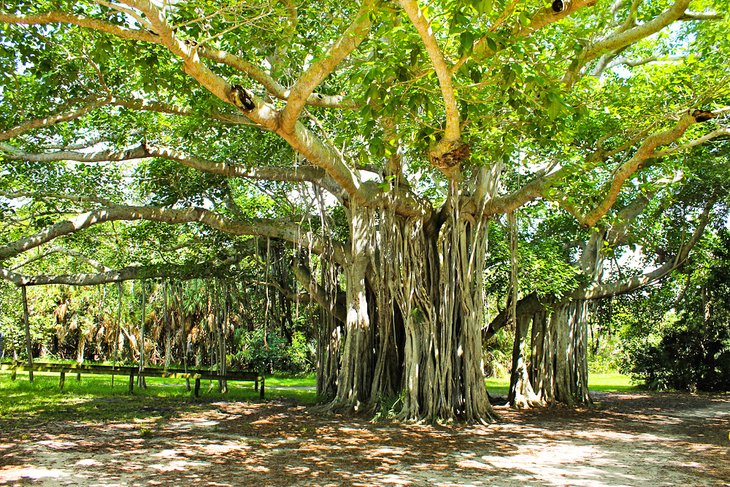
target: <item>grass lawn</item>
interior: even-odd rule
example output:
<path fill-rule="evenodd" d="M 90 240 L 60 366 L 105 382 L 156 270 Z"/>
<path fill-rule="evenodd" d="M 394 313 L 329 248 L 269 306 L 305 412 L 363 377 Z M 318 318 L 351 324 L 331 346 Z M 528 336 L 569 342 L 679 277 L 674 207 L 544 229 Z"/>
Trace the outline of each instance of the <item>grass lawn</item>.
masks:
<path fill-rule="evenodd" d="M 157 378 L 147 378 L 147 389 L 136 388 L 133 396 L 127 393 L 128 377 L 123 375 L 116 376 L 113 387 L 111 376 L 95 375 L 82 375 L 81 381 L 77 381 L 74 374 L 67 374 L 64 391 L 58 389 L 58 374 L 35 372 L 35 382 L 30 382 L 26 373 L 18 373 L 16 381 L 10 380 L 10 373 L 0 373 L 0 417 L 5 419 L 41 416 L 52 420 L 71 416 L 81 420 L 128 419 L 144 418 L 165 411 L 193 410 L 200 405 L 221 400 L 259 402 L 259 394 L 250 382 L 229 382 L 229 391 L 226 395 L 219 392 L 217 381 L 207 380 L 201 382 L 201 397 L 196 399 L 187 389 L 183 379 Z M 317 401 L 314 389 L 316 382 L 314 374 L 293 376 L 278 374 L 266 378 L 266 400 L 279 400 L 301 404 L 313 404 Z M 637 389 L 628 376 L 617 374 L 590 374 L 590 391 L 613 392 L 623 392 Z M 508 396 L 509 378 L 487 378 L 486 384 L 491 396 Z"/>
<path fill-rule="evenodd" d="M 223 400 L 228 401 L 261 401 L 252 382 L 228 382 L 229 392 L 225 394 L 218 392 L 218 382 L 213 380 L 201 380 L 201 398 L 194 398 L 186 388 L 184 379 L 157 378 L 153 377 L 146 378 L 147 389 L 136 388 L 133 395 L 128 394 L 128 375 L 116 376 L 112 387 L 112 377 L 103 375 L 81 375 L 81 381 L 77 381 L 75 374 L 67 374 L 63 392 L 58 388 L 59 374 L 36 372 L 34 382 L 29 382 L 27 373 L 19 372 L 16 380 L 12 381 L 9 373 L 2 372 L 0 376 L 0 419 L 42 416 L 51 420 L 72 416 L 82 420 L 127 419 L 143 418 L 164 411 L 195 409 L 197 405 Z M 314 376 L 301 377 L 277 376 L 266 378 L 266 400 L 280 400 L 302 404 L 314 404 L 316 400 L 315 391 L 310 388 L 280 388 L 286 386 L 314 386 Z"/>
<path fill-rule="evenodd" d="M 589 389 L 593 392 L 622 392 L 638 390 L 638 386 L 632 384 L 630 376 L 615 373 L 610 374 L 589 374 Z M 509 377 L 503 378 L 493 378 L 486 378 L 487 389 L 492 396 L 507 396 L 509 389 Z"/>

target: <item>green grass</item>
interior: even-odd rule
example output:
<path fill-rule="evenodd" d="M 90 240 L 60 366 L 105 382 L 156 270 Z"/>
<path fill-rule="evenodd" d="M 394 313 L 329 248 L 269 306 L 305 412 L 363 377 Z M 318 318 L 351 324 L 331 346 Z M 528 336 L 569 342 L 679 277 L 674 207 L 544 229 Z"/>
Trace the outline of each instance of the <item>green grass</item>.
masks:
<path fill-rule="evenodd" d="M 494 397 L 497 396 L 502 396 L 507 397 L 509 390 L 509 377 L 505 378 L 490 377 L 486 379 L 486 383 L 487 389 L 490 395 Z"/>
<path fill-rule="evenodd" d="M 600 374 L 589 374 L 589 390 L 596 392 L 626 392 L 640 390 L 637 385 L 632 383 L 630 376 L 617 373 L 604 373 Z"/>
<path fill-rule="evenodd" d="M 593 392 L 623 392 L 639 390 L 638 385 L 632 384 L 630 376 L 615 373 L 608 374 L 589 374 L 589 389 Z M 509 377 L 503 378 L 493 378 L 486 378 L 487 389 L 492 396 L 507 396 L 509 389 Z"/>
<path fill-rule="evenodd" d="M 58 374 L 46 373 L 35 373 L 35 381 L 31 384 L 26 373 L 19 373 L 15 381 L 11 380 L 9 373 L 0 373 L 0 420 L 19 420 L 25 418 L 48 420 L 72 419 L 82 421 L 109 420 L 131 420 L 173 415 L 198 409 L 204 404 L 217 401 L 236 401 L 259 402 L 259 396 L 250 382 L 229 382 L 229 393 L 219 394 L 217 381 L 206 380 L 201 382 L 201 397 L 196 399 L 186 388 L 184 379 L 147 378 L 147 389 L 136 388 L 133 395 L 128 394 L 128 376 L 116 376 L 114 388 L 111 383 L 111 376 L 95 375 L 82 375 L 81 381 L 77 381 L 75 374 L 67 374 L 63 392 L 58 389 Z M 296 375 L 277 374 L 266 378 L 266 400 L 279 400 L 299 404 L 313 404 L 317 401 L 314 389 L 316 381 L 314 374 Z M 638 389 L 627 376 L 619 374 L 590 374 L 589 381 L 591 391 L 610 392 L 626 392 Z M 486 384 L 491 396 L 506 396 L 508 392 L 509 378 L 487 378 Z"/>
<path fill-rule="evenodd" d="M 177 413 L 198 408 L 201 404 L 223 400 L 232 401 L 260 402 L 259 393 L 255 391 L 252 382 L 228 382 L 229 392 L 225 394 L 218 392 L 218 382 L 213 380 L 201 380 L 201 398 L 196 398 L 186 389 L 184 379 L 146 378 L 147 389 L 134 388 L 134 395 L 128 394 L 128 376 L 116 376 L 112 387 L 111 376 L 82 374 L 81 381 L 76 381 L 76 374 L 67 374 L 63 391 L 58 389 L 59 374 L 36 372 L 34 382 L 29 382 L 27 373 L 19 372 L 14 382 L 9 373 L 0 373 L 0 420 L 31 418 L 50 420 L 67 418 L 81 420 L 129 420 Z M 312 404 L 316 402 L 315 390 L 310 389 L 278 389 L 283 386 L 309 386 L 314 384 L 313 376 L 295 377 L 275 377 L 266 378 L 266 400 L 280 400 L 301 404 Z"/>

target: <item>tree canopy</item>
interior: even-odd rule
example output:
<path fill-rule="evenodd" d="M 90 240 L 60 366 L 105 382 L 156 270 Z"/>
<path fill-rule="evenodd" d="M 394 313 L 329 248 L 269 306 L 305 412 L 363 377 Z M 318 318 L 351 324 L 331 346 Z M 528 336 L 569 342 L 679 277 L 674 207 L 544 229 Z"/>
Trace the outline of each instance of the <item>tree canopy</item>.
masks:
<path fill-rule="evenodd" d="M 583 302 L 630 291 L 661 278 L 678 266 L 727 204 L 730 97 L 730 6 L 726 0 L 526 1 L 324 1 L 311 5 L 290 0 L 222 1 L 147 0 L 39 1 L 9 0 L 0 7 L 0 207 L 5 221 L 0 243 L 0 273 L 16 286 L 50 283 L 94 284 L 146 277 L 216 274 L 254 252 L 251 237 L 286 242 L 299 283 L 343 328 L 343 341 L 329 344 L 337 378 L 332 407 L 354 409 L 373 407 L 384 396 L 402 393 L 403 417 L 489 419 L 491 412 L 482 386 L 481 341 L 491 261 L 499 260 L 500 217 L 520 211 L 521 236 L 533 249 L 519 259 L 533 280 L 515 300 L 536 293 L 533 303 L 560 302 L 553 320 L 584 326 Z M 605 265 L 636 244 L 672 257 L 626 274 Z M 545 393 L 547 398 L 583 400 L 581 363 L 565 356 L 564 392 Z M 560 341 L 568 332 L 554 336 L 564 350 L 583 350 Z M 30 250 L 40 257 L 20 267 Z"/>

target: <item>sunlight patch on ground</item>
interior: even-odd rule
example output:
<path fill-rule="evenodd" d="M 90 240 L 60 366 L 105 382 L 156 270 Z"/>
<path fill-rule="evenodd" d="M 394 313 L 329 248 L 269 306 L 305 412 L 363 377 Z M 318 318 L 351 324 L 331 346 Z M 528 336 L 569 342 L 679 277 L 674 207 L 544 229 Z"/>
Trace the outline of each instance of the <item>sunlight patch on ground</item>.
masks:
<path fill-rule="evenodd" d="M 636 477 L 622 472 L 619 467 L 611 457 L 593 445 L 582 445 L 569 442 L 557 443 L 538 449 L 525 449 L 515 455 L 493 456 L 495 455 L 482 456 L 481 460 L 495 468 L 516 473 L 523 472 L 531 475 L 530 480 L 539 479 L 543 482 L 554 482 L 558 480 L 572 486 L 597 487 L 612 485 L 638 485 L 641 481 Z"/>
<path fill-rule="evenodd" d="M 202 467 L 207 464 L 203 462 L 193 462 L 185 460 L 173 460 L 166 464 L 151 464 L 149 467 L 158 471 L 162 472 L 181 471 L 185 471 L 192 467 Z"/>
<path fill-rule="evenodd" d="M 0 470 L 0 482 L 4 483 L 11 482 L 19 482 L 25 480 L 60 479 L 58 478 L 68 477 L 68 473 L 58 469 L 49 469 L 32 466 L 19 466 L 15 467 L 5 467 Z"/>

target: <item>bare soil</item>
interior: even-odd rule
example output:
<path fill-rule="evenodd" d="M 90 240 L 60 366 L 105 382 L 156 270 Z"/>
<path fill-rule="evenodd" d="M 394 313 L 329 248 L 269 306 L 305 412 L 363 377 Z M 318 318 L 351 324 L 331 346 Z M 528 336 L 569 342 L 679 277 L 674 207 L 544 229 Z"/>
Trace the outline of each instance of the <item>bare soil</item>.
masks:
<path fill-rule="evenodd" d="M 263 486 L 324 485 L 537 486 L 680 486 L 730 485 L 730 395 L 646 394 L 603 393 L 594 395 L 596 407 L 579 409 L 555 408 L 522 411 L 498 408 L 502 422 L 487 426 L 401 424 L 388 421 L 374 423 L 365 419 L 320 414 L 311 408 L 278 403 L 246 403 L 220 402 L 197 404 L 195 408 L 152 408 L 145 417 L 123 421 L 71 419 L 50 419 L 40 414 L 14 422 L 0 418 L 0 485 L 158 485 Z"/>

